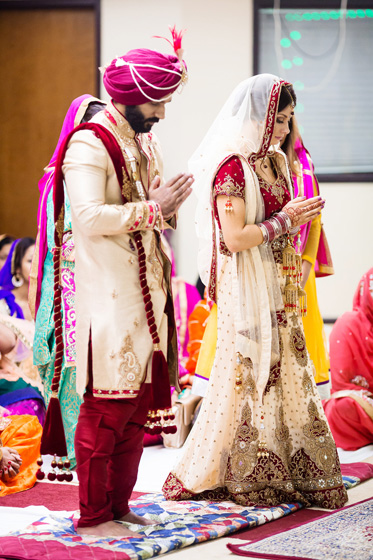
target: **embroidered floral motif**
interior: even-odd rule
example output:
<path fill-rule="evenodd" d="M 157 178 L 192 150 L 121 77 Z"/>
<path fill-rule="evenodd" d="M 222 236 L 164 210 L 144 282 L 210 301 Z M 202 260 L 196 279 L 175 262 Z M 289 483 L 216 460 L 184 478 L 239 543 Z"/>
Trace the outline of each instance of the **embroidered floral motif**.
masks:
<path fill-rule="evenodd" d="M 61 269 L 62 303 L 61 301 L 64 311 L 64 316 L 65 320 L 64 327 L 64 349 L 65 361 L 68 366 L 75 365 L 76 357 L 76 322 L 75 299 L 75 276 L 70 263 L 63 260 L 61 264 Z"/>
<path fill-rule="evenodd" d="M 284 450 L 285 456 L 284 458 L 287 464 L 288 463 L 293 449 L 292 440 L 288 426 L 285 423 L 283 406 L 281 405 L 278 412 L 279 417 L 278 420 L 277 427 L 275 430 L 275 436 L 280 446 Z"/>
<path fill-rule="evenodd" d="M 231 257 L 232 255 L 231 251 L 228 248 L 225 243 L 223 236 L 222 230 L 219 230 L 219 252 L 224 255 Z"/>
<path fill-rule="evenodd" d="M 122 193 L 123 197 L 126 202 L 131 202 L 132 200 L 132 184 L 128 176 L 126 171 L 123 167 L 122 170 L 123 174 Z"/>
<path fill-rule="evenodd" d="M 270 389 L 275 386 L 280 378 L 281 374 L 281 362 L 280 360 L 270 368 L 269 378 L 268 379 L 267 384 L 265 388 L 264 394 L 265 394 L 269 393 Z"/>
<path fill-rule="evenodd" d="M 281 310 L 276 312 L 277 323 L 279 327 L 285 328 L 286 327 L 288 323 L 287 320 L 287 316 L 285 310 Z"/>
<path fill-rule="evenodd" d="M 308 362 L 308 356 L 305 339 L 301 328 L 297 327 L 292 327 L 290 334 L 290 346 L 291 350 L 295 357 L 298 364 L 302 367 L 306 366 Z"/>
<path fill-rule="evenodd" d="M 304 496 L 308 497 L 310 502 L 320 507 L 333 509 L 342 506 L 347 500 L 347 493 L 344 487 L 342 477 L 339 470 L 339 463 L 337 455 L 334 471 L 330 473 L 325 473 L 322 469 L 318 468 L 316 464 L 304 449 L 300 449 L 292 458 L 290 466 L 292 476 L 297 482 L 297 486 Z"/>
<path fill-rule="evenodd" d="M 244 199 L 245 186 L 244 175 L 241 162 L 237 156 L 234 156 L 227 159 L 218 170 L 214 182 L 213 191 L 214 205 L 213 203 L 215 217 L 219 227 L 219 249 L 220 253 L 228 256 L 232 255 L 225 243 L 221 229 L 219 217 L 216 202 L 216 197 L 220 195 L 233 196 Z"/>
<path fill-rule="evenodd" d="M 223 176 L 222 178 L 219 171 L 214 184 L 214 192 L 215 196 L 222 195 L 233 196 L 231 195 L 237 196 L 240 198 L 244 198 L 244 186 L 246 185 L 240 183 L 227 172 L 225 172 L 224 167 L 220 170 L 223 171 Z"/>
<path fill-rule="evenodd" d="M 242 411 L 241 420 L 240 424 L 237 429 L 232 447 L 231 454 L 228 460 L 228 464 L 231 464 L 232 472 L 234 472 L 234 476 L 235 480 L 242 480 L 247 472 L 251 472 L 255 466 L 257 458 L 257 444 L 252 444 L 258 440 L 259 432 L 252 424 L 252 413 L 248 404 L 245 404 Z"/>
<path fill-rule="evenodd" d="M 271 184 L 266 181 L 261 177 L 257 175 L 261 191 L 265 191 L 269 196 L 270 199 L 276 199 L 270 202 L 273 203 L 273 208 L 271 208 L 271 213 L 283 207 L 290 197 L 285 177 L 280 171 L 276 182 Z M 264 196 L 263 198 L 269 198 Z"/>
<path fill-rule="evenodd" d="M 312 391 L 312 384 L 310 376 L 306 369 L 305 369 L 303 374 L 302 381 L 302 387 L 306 398 L 310 391 Z"/>
<path fill-rule="evenodd" d="M 272 250 L 275 263 L 278 264 L 282 265 L 283 261 L 283 251 L 287 245 L 287 236 L 283 235 L 273 240 L 271 244 L 271 248 Z"/>
<path fill-rule="evenodd" d="M 309 422 L 304 425 L 303 432 L 307 439 L 306 452 L 315 463 L 320 470 L 327 474 L 332 474 L 338 464 L 339 464 L 337 456 L 336 448 L 327 423 L 325 420 L 320 419 L 317 407 L 314 401 L 311 400 L 308 406 Z"/>
<path fill-rule="evenodd" d="M 182 484 L 176 477 L 173 473 L 170 473 L 167 478 L 163 486 L 162 490 L 167 500 L 187 500 L 193 498 L 193 494 L 184 488 Z"/>
<path fill-rule="evenodd" d="M 156 252 L 156 239 L 154 234 L 152 237 L 149 254 L 147 260 L 151 266 L 151 270 L 153 275 L 157 281 L 158 286 L 161 288 L 162 286 L 163 272 L 163 268 L 160 262 Z"/>
<path fill-rule="evenodd" d="M 242 387 L 246 394 L 253 396 L 255 392 L 256 388 L 255 380 L 254 379 L 252 373 L 252 365 L 250 365 L 250 369 L 246 370 L 246 372 L 243 377 L 243 383 Z"/>
<path fill-rule="evenodd" d="M 124 210 L 125 218 L 128 223 L 128 228 L 130 232 L 134 229 L 133 225 L 137 220 L 137 210 L 136 206 L 126 205 L 124 205 Z"/>
<path fill-rule="evenodd" d="M 137 384 L 141 382 L 141 366 L 139 361 L 136 355 L 133 350 L 133 342 L 131 336 L 127 335 L 124 340 L 123 346 L 120 348 L 119 354 L 122 360 L 119 366 L 119 370 L 122 377 L 122 380 L 120 384 L 120 388 L 127 387 L 132 387 L 135 383 Z"/>
<path fill-rule="evenodd" d="M 63 243 L 61 249 L 61 255 L 62 259 L 66 261 L 73 262 L 75 261 L 75 247 L 73 235 L 71 230 L 68 230 L 64 232 L 63 237 Z"/>

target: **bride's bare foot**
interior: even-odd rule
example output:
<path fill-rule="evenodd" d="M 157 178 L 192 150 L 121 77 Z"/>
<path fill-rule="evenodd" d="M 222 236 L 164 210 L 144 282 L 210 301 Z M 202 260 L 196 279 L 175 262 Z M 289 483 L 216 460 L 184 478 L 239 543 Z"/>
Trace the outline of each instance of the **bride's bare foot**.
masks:
<path fill-rule="evenodd" d="M 156 525 L 157 523 L 156 521 L 149 519 L 147 519 L 134 513 L 134 512 L 130 510 L 129 513 L 122 517 L 118 519 L 118 521 L 122 521 L 128 523 L 141 525 L 146 526 L 152 525 Z"/>
<path fill-rule="evenodd" d="M 84 536 L 84 535 L 93 536 L 103 537 L 134 538 L 143 538 L 143 535 L 130 530 L 119 523 L 117 523 L 114 521 L 109 521 L 90 527 L 78 527 L 76 531 L 79 535 Z"/>

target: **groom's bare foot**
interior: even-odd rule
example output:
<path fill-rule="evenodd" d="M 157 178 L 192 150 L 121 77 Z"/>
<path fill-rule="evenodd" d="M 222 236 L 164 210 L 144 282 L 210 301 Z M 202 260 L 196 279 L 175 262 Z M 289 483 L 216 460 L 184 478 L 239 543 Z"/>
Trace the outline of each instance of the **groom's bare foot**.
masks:
<path fill-rule="evenodd" d="M 144 536 L 140 534 L 130 530 L 122 525 L 113 521 L 109 521 L 90 527 L 77 527 L 77 533 L 82 536 L 86 535 L 90 536 L 107 537 L 130 538 L 130 537 L 143 538 Z"/>
<path fill-rule="evenodd" d="M 130 510 L 129 513 L 122 517 L 118 519 L 118 521 L 122 521 L 128 523 L 141 525 L 146 526 L 153 525 L 157 524 L 157 522 L 153 520 L 147 519 L 134 513 L 134 512 Z"/>

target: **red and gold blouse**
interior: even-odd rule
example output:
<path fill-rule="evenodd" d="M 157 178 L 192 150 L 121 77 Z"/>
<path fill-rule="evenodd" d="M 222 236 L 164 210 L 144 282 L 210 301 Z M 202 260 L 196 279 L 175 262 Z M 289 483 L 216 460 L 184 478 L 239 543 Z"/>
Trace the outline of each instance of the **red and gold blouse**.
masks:
<path fill-rule="evenodd" d="M 214 216 L 218 224 L 220 238 L 219 249 L 221 253 L 229 255 L 231 254 L 229 250 L 226 246 L 223 239 L 216 201 L 218 195 L 235 196 L 245 200 L 245 181 L 243 168 L 238 156 L 232 156 L 223 163 L 215 177 L 213 194 L 214 196 Z M 265 219 L 270 218 L 274 213 L 278 212 L 289 202 L 291 198 L 287 184 L 284 176 L 278 169 L 278 175 L 274 183 L 269 183 L 257 174 L 261 193 L 263 198 L 265 210 Z"/>

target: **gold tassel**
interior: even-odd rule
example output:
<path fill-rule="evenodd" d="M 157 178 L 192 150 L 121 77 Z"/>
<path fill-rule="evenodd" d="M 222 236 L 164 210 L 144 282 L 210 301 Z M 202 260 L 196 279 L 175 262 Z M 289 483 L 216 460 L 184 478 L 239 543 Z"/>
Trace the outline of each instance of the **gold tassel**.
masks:
<path fill-rule="evenodd" d="M 299 286 L 298 288 L 299 308 L 301 316 L 303 317 L 307 315 L 307 295 L 305 290 Z"/>
<path fill-rule="evenodd" d="M 300 283 L 302 276 L 302 258 L 300 253 L 296 253 L 296 271 L 297 277 Z"/>
<path fill-rule="evenodd" d="M 283 251 L 283 276 L 290 276 L 296 279 L 297 271 L 297 255 L 295 249 L 291 240 L 288 235 L 287 241 L 287 245 Z"/>
<path fill-rule="evenodd" d="M 225 203 L 225 212 L 228 213 L 233 212 L 233 206 L 230 198 L 229 195 Z"/>
<path fill-rule="evenodd" d="M 284 298 L 285 302 L 284 303 L 285 311 L 288 313 L 292 313 L 297 312 L 298 308 L 298 290 L 296 285 L 292 281 L 291 277 L 287 275 L 286 282 L 284 292 Z"/>

